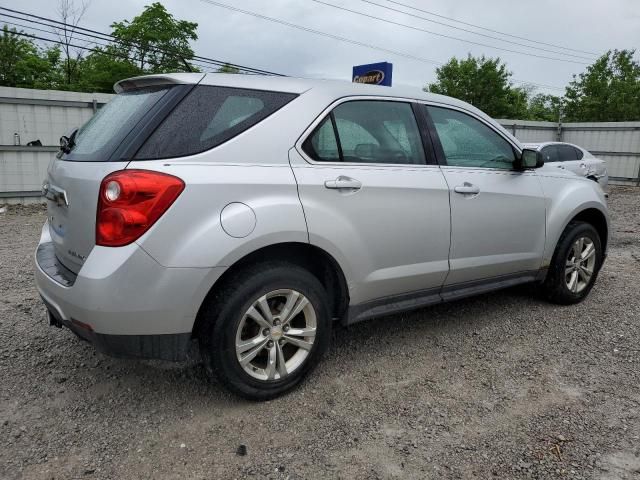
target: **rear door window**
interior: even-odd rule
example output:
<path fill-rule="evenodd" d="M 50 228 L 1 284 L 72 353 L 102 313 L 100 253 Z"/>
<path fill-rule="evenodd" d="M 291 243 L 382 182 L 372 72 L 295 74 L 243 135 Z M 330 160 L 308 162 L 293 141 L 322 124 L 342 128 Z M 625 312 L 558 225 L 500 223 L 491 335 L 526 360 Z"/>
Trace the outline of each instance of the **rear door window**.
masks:
<path fill-rule="evenodd" d="M 419 129 L 410 103 L 379 100 L 359 100 L 346 102 L 337 106 L 303 144 L 303 150 L 315 161 L 340 161 L 352 163 L 400 164 L 425 164 L 426 160 Z"/>
<path fill-rule="evenodd" d="M 135 156 L 136 160 L 168 158 L 191 155 L 208 150 L 225 142 L 260 122 L 295 98 L 297 94 L 213 86 L 197 86 L 168 116 L 149 138 Z"/>
<path fill-rule="evenodd" d="M 576 150 L 573 146 L 569 145 L 565 145 L 559 144 L 561 145 L 557 145 L 559 160 L 564 162 L 565 161 L 573 161 L 578 159 Z"/>
<path fill-rule="evenodd" d="M 341 161 L 340 154 L 331 116 L 327 116 L 315 131 L 304 143 L 303 148 L 308 155 L 315 161 L 337 162 Z"/>

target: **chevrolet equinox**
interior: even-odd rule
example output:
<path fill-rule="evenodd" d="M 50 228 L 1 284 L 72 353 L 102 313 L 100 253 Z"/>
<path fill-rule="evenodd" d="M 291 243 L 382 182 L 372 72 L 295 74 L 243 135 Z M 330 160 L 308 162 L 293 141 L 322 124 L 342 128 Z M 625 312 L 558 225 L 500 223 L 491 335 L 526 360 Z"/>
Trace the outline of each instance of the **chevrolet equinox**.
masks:
<path fill-rule="evenodd" d="M 117 95 L 82 127 L 62 137 L 60 151 L 50 164 L 43 188 L 49 211 L 35 255 L 36 282 L 52 325 L 67 327 L 101 351 L 114 356 L 182 360 L 195 339 L 208 371 L 235 393 L 251 399 L 270 399 L 294 387 L 318 362 L 328 346 L 334 321 L 344 325 L 528 282 L 535 283 L 551 302 L 569 305 L 583 300 L 592 288 L 606 253 L 609 223 L 604 194 L 597 183 L 559 169 L 538 169 L 544 162 L 541 153 L 527 149 L 492 119 L 465 102 L 419 91 L 339 82 L 245 75 L 191 73 L 147 76 L 123 80 L 115 85 Z"/>

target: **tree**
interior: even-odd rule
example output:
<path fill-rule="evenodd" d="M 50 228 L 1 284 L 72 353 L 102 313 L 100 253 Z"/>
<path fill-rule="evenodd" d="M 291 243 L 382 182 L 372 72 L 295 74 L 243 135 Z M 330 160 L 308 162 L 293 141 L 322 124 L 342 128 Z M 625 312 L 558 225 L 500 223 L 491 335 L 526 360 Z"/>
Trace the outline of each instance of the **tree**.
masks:
<path fill-rule="evenodd" d="M 115 56 L 112 47 L 106 47 L 90 54 L 81 62 L 78 82 L 75 86 L 76 90 L 81 91 L 113 93 L 113 85 L 120 80 L 131 77 L 141 75 L 144 73 L 137 65 L 125 58 Z"/>
<path fill-rule="evenodd" d="M 197 23 L 181 20 L 176 20 L 161 3 L 156 2 L 146 7 L 143 12 L 131 21 L 116 22 L 112 24 L 112 35 L 116 37 L 116 49 L 120 54 L 125 55 L 142 71 L 149 73 L 159 73 L 192 70 L 196 70 L 192 67 L 187 68 L 186 62 L 195 56 L 189 42 L 197 40 Z"/>
<path fill-rule="evenodd" d="M 436 69 L 437 81 L 428 85 L 424 90 L 454 97 L 470 103 L 495 118 L 523 118 L 527 113 L 527 101 L 528 93 L 525 89 L 513 87 L 510 81 L 511 73 L 499 58 L 494 59 L 482 57 L 478 58 L 469 55 L 466 59 L 460 60 L 454 57 L 446 64 Z"/>
<path fill-rule="evenodd" d="M 578 76 L 574 75 L 573 80 L 566 89 L 565 95 L 566 99 L 565 116 L 566 120 L 575 121 L 629 121 L 640 120 L 640 64 L 633 59 L 636 50 L 613 50 L 603 55 Z"/>
<path fill-rule="evenodd" d="M 4 24 L 0 37 L 0 85 L 5 86 L 29 88 L 54 88 L 61 82 L 57 70 L 60 60 L 60 50 L 56 47 L 46 50 L 40 50 L 32 39 L 23 35 L 14 28 L 10 29 Z"/>
<path fill-rule="evenodd" d="M 58 9 L 58 15 L 62 25 L 53 29 L 59 38 L 64 56 L 64 75 L 65 83 L 69 86 L 77 80 L 79 66 L 83 57 L 82 49 L 73 48 L 74 40 L 77 41 L 76 34 L 77 27 L 90 4 L 82 0 L 79 5 L 76 5 L 75 0 L 59 0 Z"/>
<path fill-rule="evenodd" d="M 227 63 L 226 63 L 216 71 L 218 72 L 216 73 L 224 73 L 239 74 L 240 72 L 239 68 L 238 68 Z"/>
<path fill-rule="evenodd" d="M 540 93 L 531 97 L 529 101 L 528 114 L 528 119 L 546 121 L 557 122 L 560 116 L 560 111 L 563 100 L 562 98 L 554 95 Z"/>

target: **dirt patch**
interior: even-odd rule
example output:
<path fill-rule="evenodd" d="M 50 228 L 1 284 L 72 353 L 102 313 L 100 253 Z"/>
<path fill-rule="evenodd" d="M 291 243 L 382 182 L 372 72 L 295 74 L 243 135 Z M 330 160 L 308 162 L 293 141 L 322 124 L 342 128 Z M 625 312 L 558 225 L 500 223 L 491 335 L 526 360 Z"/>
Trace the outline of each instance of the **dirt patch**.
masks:
<path fill-rule="evenodd" d="M 610 254 L 591 296 L 577 307 L 551 306 L 530 293 L 531 287 L 505 291 L 368 322 L 335 332 L 332 348 L 322 364 L 302 387 L 281 399 L 259 404 L 239 400 L 208 381 L 198 361 L 180 364 L 115 360 L 98 354 L 67 331 L 48 327 L 33 281 L 32 256 L 45 215 L 43 208 L 10 206 L 0 219 L 0 478 L 98 478 L 329 478 L 640 478 L 640 189 L 613 187 L 610 198 L 613 226 Z"/>

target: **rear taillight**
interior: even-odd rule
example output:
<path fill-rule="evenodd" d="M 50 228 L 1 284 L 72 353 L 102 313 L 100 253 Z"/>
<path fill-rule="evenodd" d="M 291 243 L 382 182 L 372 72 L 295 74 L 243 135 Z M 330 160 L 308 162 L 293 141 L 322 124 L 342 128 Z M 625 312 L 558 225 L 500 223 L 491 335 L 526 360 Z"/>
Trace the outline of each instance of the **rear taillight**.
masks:
<path fill-rule="evenodd" d="M 112 173 L 103 179 L 100 188 L 97 212 L 96 231 L 96 245 L 113 247 L 124 246 L 134 241 L 149 229 L 165 212 L 181 193 L 185 186 L 182 180 L 174 176 L 158 172 L 143 170 L 123 170 Z"/>

